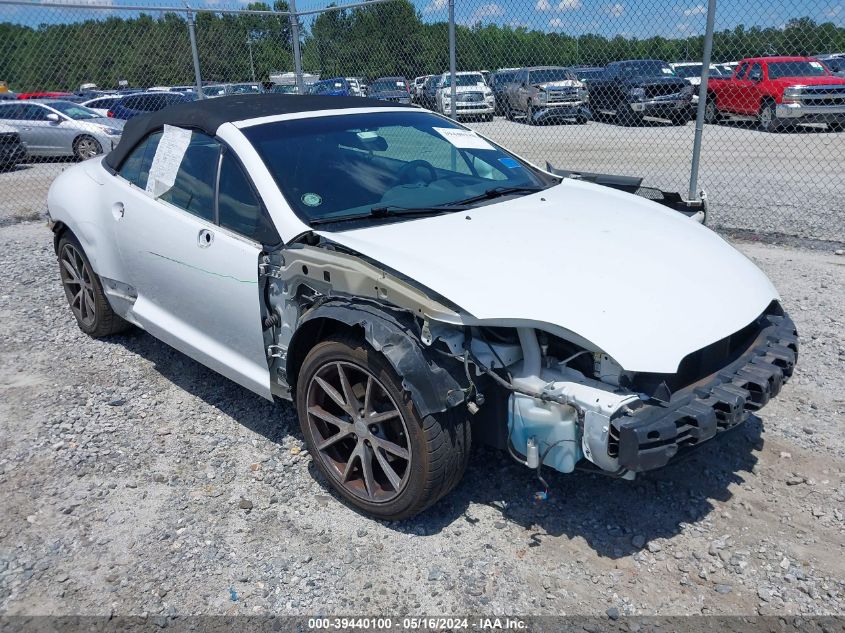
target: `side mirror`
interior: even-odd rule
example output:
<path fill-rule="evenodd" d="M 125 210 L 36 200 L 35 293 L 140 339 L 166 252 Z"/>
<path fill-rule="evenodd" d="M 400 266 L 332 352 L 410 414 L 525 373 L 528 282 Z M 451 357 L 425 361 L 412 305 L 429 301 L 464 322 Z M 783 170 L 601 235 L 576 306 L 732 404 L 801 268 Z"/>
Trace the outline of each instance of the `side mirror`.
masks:
<path fill-rule="evenodd" d="M 55 124 L 59 124 L 61 121 L 61 119 L 59 115 L 55 113 L 48 113 L 46 116 L 46 120 L 50 122 Z"/>

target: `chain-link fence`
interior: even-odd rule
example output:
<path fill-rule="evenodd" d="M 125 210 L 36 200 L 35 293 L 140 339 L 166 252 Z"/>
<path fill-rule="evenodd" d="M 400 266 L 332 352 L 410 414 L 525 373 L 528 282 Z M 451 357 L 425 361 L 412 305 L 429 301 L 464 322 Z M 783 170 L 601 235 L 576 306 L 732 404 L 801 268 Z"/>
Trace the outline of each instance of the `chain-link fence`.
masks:
<path fill-rule="evenodd" d="M 644 184 L 678 192 L 695 205 L 702 190 L 707 191 L 711 225 L 845 242 L 845 4 L 840 0 L 749 1 L 681 0 L 670 3 L 641 0 L 383 0 L 331 7 L 311 1 L 248 4 L 248 9 L 121 5 L 120 0 L 102 9 L 88 5 L 11 2 L 0 0 L 0 80 L 18 95 L 0 94 L 0 134 L 6 163 L 0 176 L 0 219 L 43 212 L 50 180 L 73 160 L 106 150 L 117 141 L 123 120 L 141 108 L 199 96 L 214 98 L 237 92 L 314 92 L 318 94 L 353 94 L 414 103 L 451 115 L 536 163 L 571 170 L 642 176 Z M 85 102 L 107 116 L 96 121 L 67 103 Z M 15 133 L 25 142 L 29 158 L 18 164 L 12 144 Z M 55 97 L 66 104 L 61 106 L 11 96 Z"/>

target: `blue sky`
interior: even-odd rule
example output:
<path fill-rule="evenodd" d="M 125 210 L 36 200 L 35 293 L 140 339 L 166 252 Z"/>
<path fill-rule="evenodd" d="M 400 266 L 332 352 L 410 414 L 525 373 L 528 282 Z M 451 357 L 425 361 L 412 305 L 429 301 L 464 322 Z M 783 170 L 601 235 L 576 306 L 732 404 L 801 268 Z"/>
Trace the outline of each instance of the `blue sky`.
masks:
<path fill-rule="evenodd" d="M 642 37 L 657 35 L 679 37 L 704 32 L 707 0 L 456 0 L 456 20 L 462 24 L 491 23 L 548 31 L 557 31 L 576 35 L 588 33 Z M 820 22 L 829 21 L 845 27 L 845 0 L 719 0 L 717 14 L 717 29 L 731 28 L 740 23 L 750 26 L 782 27 L 790 18 L 808 16 Z M 102 16 L 102 11 L 20 7 L 0 4 L 0 21 L 12 21 L 30 24 L 49 23 Z M 445 21 L 447 16 L 447 0 L 412 0 L 425 21 Z M 92 4 L 108 4 L 116 8 L 121 5 L 178 6 L 183 4 L 182 0 L 159 0 L 152 4 L 140 0 L 93 0 Z M 217 0 L 190 0 L 192 6 L 214 8 L 233 8 L 246 6 L 247 2 L 221 2 Z M 298 0 L 297 7 L 303 10 L 325 7 L 331 0 Z M 339 4 L 355 0 L 334 0 Z"/>

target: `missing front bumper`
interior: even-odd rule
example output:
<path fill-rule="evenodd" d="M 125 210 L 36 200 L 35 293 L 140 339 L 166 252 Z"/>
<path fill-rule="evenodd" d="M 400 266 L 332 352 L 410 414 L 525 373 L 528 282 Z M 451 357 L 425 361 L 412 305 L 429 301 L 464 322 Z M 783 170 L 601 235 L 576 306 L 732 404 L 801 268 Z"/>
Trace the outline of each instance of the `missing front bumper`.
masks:
<path fill-rule="evenodd" d="M 613 421 L 608 453 L 617 459 L 621 467 L 638 473 L 662 467 L 682 449 L 698 445 L 719 433 L 732 428 L 745 421 L 751 413 L 760 409 L 779 393 L 784 383 L 791 377 L 798 355 L 798 337 L 793 321 L 787 316 L 769 316 L 769 325 L 763 328 L 748 351 L 730 365 L 709 378 L 706 383 L 674 395 L 668 403 L 650 404 Z"/>

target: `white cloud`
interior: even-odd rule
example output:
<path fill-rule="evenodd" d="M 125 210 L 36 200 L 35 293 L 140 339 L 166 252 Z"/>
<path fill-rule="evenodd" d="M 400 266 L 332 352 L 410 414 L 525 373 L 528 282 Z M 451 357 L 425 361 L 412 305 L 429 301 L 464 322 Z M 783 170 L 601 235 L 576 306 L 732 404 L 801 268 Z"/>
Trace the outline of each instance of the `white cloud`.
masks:
<path fill-rule="evenodd" d="M 840 16 L 843 12 L 843 5 L 835 5 L 825 10 L 824 15 L 829 18 L 834 18 Z"/>
<path fill-rule="evenodd" d="M 614 17 L 618 17 L 622 16 L 625 12 L 625 6 L 621 3 L 616 3 L 608 6 L 607 11 L 610 15 Z"/>
<path fill-rule="evenodd" d="M 549 0 L 538 0 L 535 6 L 536 11 L 544 12 L 551 11 L 552 7 Z"/>
<path fill-rule="evenodd" d="M 448 4 L 448 0 L 432 0 L 423 10 L 424 13 L 432 13 L 441 11 L 447 8 Z"/>
<path fill-rule="evenodd" d="M 554 18 L 549 21 L 549 26 L 553 28 L 559 28 L 563 27 L 564 23 L 563 19 L 558 18 Z"/>
<path fill-rule="evenodd" d="M 472 25 L 482 21 L 486 18 L 499 17 L 505 15 L 505 10 L 501 5 L 494 3 L 488 3 L 480 6 L 472 13 L 467 21 L 468 24 Z"/>
<path fill-rule="evenodd" d="M 683 15 L 686 16 L 702 15 L 707 13 L 707 8 L 704 4 L 699 4 L 695 6 L 682 11 Z"/>
<path fill-rule="evenodd" d="M 563 11 L 576 10 L 580 8 L 582 4 L 581 0 L 561 0 L 557 7 L 559 11 Z"/>
<path fill-rule="evenodd" d="M 686 33 L 690 31 L 690 25 L 686 23 L 681 23 L 677 24 L 677 31 L 681 33 Z"/>

